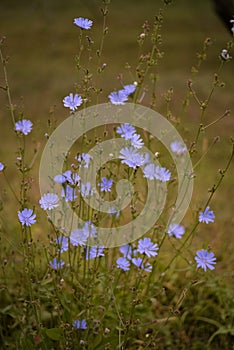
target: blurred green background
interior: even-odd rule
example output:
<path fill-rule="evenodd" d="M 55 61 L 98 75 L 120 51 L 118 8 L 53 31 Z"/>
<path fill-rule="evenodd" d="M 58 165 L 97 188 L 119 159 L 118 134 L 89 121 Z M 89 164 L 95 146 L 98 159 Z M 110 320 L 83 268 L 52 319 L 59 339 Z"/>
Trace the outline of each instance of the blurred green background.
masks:
<path fill-rule="evenodd" d="M 99 47 L 103 20 L 100 8 L 103 2 L 94 0 L 41 0 L 29 1 L 1 0 L 0 5 L 0 36 L 7 36 L 3 52 L 9 56 L 8 72 L 10 88 L 14 103 L 24 111 L 25 117 L 31 119 L 36 127 L 27 142 L 35 148 L 39 143 L 42 150 L 46 140 L 43 135 L 47 130 L 47 122 L 52 108 L 54 112 L 54 118 L 58 123 L 68 116 L 69 112 L 62 105 L 63 98 L 69 93 L 75 91 L 74 84 L 81 84 L 76 80 L 75 58 L 79 45 L 79 29 L 72 23 L 75 17 L 88 17 L 94 21 L 93 28 L 87 32 L 94 42 L 93 60 L 92 69 L 96 69 L 95 49 Z M 211 0 L 179 0 L 174 2 L 167 8 L 162 31 L 162 49 L 165 54 L 159 66 L 156 109 L 163 114 L 166 110 L 164 94 L 173 87 L 172 114 L 182 120 L 178 128 L 188 145 L 194 140 L 194 129 L 199 123 L 199 107 L 192 103 L 184 117 L 180 115 L 183 100 L 187 92 L 187 82 L 191 75 L 191 68 L 197 61 L 197 52 L 201 50 L 204 40 L 209 36 L 212 40 L 212 44 L 208 50 L 208 56 L 202 67 L 194 86 L 200 99 L 205 99 L 210 92 L 213 76 L 220 64 L 219 55 L 221 51 L 231 39 L 230 34 L 216 15 Z M 125 85 L 136 79 L 134 71 L 137 62 L 138 50 L 137 38 L 142 31 L 142 25 L 147 19 L 151 25 L 162 4 L 160 0 L 112 0 L 107 21 L 108 33 L 105 39 L 102 60 L 107 66 L 100 79 L 99 84 L 103 89 L 99 102 L 107 102 L 110 91 L 121 88 L 117 75 L 123 74 Z M 221 188 L 215 195 L 215 200 L 212 206 L 216 213 L 216 225 L 204 227 L 200 235 L 201 242 L 212 245 L 221 261 L 220 266 L 229 271 L 229 278 L 233 267 L 233 229 L 234 224 L 233 211 L 234 198 L 233 179 L 234 166 L 232 164 Z M 203 204 L 208 197 L 208 190 L 218 178 L 218 169 L 224 167 L 231 150 L 230 136 L 233 136 L 234 126 L 233 117 L 229 116 L 207 130 L 200 145 L 204 151 L 215 136 L 220 135 L 220 140 L 197 169 L 196 187 L 194 193 L 194 201 Z M 0 135 L 1 139 L 0 160 L 8 164 L 9 177 L 16 182 L 15 173 L 16 143 L 5 93 L 0 90 Z M 233 94 L 234 90 L 233 73 L 233 60 L 224 66 L 220 78 L 225 83 L 225 87 L 216 91 L 206 113 L 207 124 L 218 118 L 228 108 L 233 109 Z M 35 180 L 33 189 L 38 194 L 37 167 L 34 172 Z M 131 74 L 124 68 L 127 61 L 132 66 Z M 3 72 L 0 68 L 0 85 L 4 85 Z M 149 101 L 147 95 L 143 102 L 146 106 Z M 13 198 L 7 196 L 10 207 Z M 1 187 L 6 186 L 1 179 Z"/>

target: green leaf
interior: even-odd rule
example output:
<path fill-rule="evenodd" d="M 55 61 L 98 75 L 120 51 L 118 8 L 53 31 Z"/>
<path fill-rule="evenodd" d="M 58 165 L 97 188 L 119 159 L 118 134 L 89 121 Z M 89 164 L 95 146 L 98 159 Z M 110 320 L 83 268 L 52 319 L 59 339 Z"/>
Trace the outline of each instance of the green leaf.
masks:
<path fill-rule="evenodd" d="M 57 328 L 49 328 L 51 329 L 46 329 L 46 334 L 50 339 L 55 340 L 60 340 L 62 338 L 62 334 L 61 329 Z"/>
<path fill-rule="evenodd" d="M 223 335 L 230 334 L 232 336 L 234 336 L 234 328 L 228 327 L 220 327 L 209 339 L 208 344 L 210 345 L 214 338 L 219 335 Z"/>
<path fill-rule="evenodd" d="M 103 350 L 105 344 L 110 343 L 111 347 L 111 349 L 114 349 L 118 344 L 118 336 L 116 335 L 112 335 L 114 336 L 110 336 L 106 338 L 102 337 L 101 340 L 99 337 L 98 341 L 99 339 L 98 345 L 95 341 L 95 343 L 92 347 L 92 350 Z"/>

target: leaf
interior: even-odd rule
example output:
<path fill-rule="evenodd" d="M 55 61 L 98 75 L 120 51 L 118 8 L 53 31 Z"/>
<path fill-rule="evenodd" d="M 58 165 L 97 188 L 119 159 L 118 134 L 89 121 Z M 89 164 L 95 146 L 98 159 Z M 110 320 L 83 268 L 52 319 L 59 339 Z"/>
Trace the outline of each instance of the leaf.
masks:
<path fill-rule="evenodd" d="M 57 328 L 49 328 L 51 329 L 46 329 L 46 334 L 50 339 L 55 340 L 60 340 L 62 338 L 62 334 L 61 329 Z"/>
<path fill-rule="evenodd" d="M 214 338 L 218 335 L 223 335 L 228 334 L 230 333 L 233 337 L 234 335 L 234 328 L 232 328 L 220 327 L 209 339 L 208 344 L 210 345 Z"/>
<path fill-rule="evenodd" d="M 110 343 L 111 347 L 111 349 L 114 349 L 118 344 L 118 336 L 116 335 L 112 335 L 114 336 L 110 336 L 106 338 L 101 337 L 103 338 L 100 339 L 99 337 L 99 341 L 100 340 L 97 345 L 96 341 L 94 345 L 92 348 L 92 350 L 103 350 L 103 346 L 107 344 L 108 343 Z"/>
<path fill-rule="evenodd" d="M 9 306 L 4 307 L 6 308 L 0 309 L 0 313 L 5 314 L 9 314 L 9 312 L 8 312 L 12 307 L 12 305 L 7 305 Z"/>

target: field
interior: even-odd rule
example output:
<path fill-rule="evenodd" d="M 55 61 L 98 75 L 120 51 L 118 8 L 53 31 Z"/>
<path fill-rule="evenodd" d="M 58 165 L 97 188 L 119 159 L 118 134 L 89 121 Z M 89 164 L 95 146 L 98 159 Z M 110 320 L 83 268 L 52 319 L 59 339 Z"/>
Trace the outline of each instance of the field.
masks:
<path fill-rule="evenodd" d="M 35 289 L 34 302 L 42 308 L 40 323 L 35 320 L 33 310 L 26 306 L 29 297 L 27 288 L 21 286 L 27 283 L 24 266 L 25 254 L 32 254 L 24 246 L 17 215 L 19 207 L 13 192 L 22 197 L 22 177 L 15 163 L 22 143 L 14 132 L 5 85 L 4 71 L 2 66 L 0 72 L 0 162 L 6 165 L 7 176 L 0 175 L 0 219 L 2 275 L 0 311 L 2 324 L 0 347 L 4 349 L 165 349 L 233 349 L 234 331 L 234 304 L 233 299 L 234 277 L 233 235 L 234 221 L 233 213 L 234 195 L 233 177 L 234 165 L 232 159 L 220 185 L 215 191 L 210 205 L 216 216 L 214 224 L 199 226 L 185 253 L 173 262 L 165 279 L 156 286 L 153 276 L 144 288 L 144 277 L 139 273 L 139 294 L 131 290 L 130 300 L 124 293 L 124 285 L 128 283 L 128 276 L 118 277 L 115 283 L 117 300 L 123 298 L 119 305 L 111 301 L 116 318 L 131 320 L 131 328 L 124 324 L 117 326 L 108 312 L 102 319 L 101 311 L 84 313 L 87 317 L 98 319 L 98 324 L 82 337 L 66 326 L 71 320 L 66 321 L 69 313 L 56 315 L 50 309 L 48 301 L 38 295 L 43 292 L 59 308 L 60 283 L 62 275 L 55 275 L 53 284 L 44 274 L 46 262 L 44 255 L 52 229 L 41 209 L 38 213 L 38 223 L 31 229 L 35 242 L 45 243 L 44 249 L 35 248 L 34 275 L 45 283 L 41 290 L 32 284 Z M 36 154 L 34 165 L 30 173 L 30 190 L 24 199 L 33 208 L 37 207 L 40 196 L 38 174 L 41 156 L 47 140 L 45 133 L 49 134 L 70 115 L 61 102 L 70 92 L 81 91 L 88 96 L 87 106 L 108 102 L 110 92 L 121 88 L 121 82 L 125 85 L 141 80 L 136 71 L 142 53 L 147 54 L 152 44 L 149 38 L 141 48 L 140 39 L 144 23 L 152 28 L 155 17 L 163 6 L 163 1 L 112 0 L 108 8 L 105 25 L 108 29 L 103 37 L 103 14 L 100 9 L 106 7 L 101 1 L 93 0 L 86 1 L 44 0 L 26 1 L 2 0 L 0 4 L 0 36 L 5 37 L 2 49 L 4 57 L 8 57 L 7 70 L 8 80 L 16 118 L 30 119 L 34 125 L 32 134 L 27 137 L 24 146 L 27 151 L 24 158 L 28 164 Z M 179 132 L 190 151 L 195 173 L 193 197 L 184 222 L 192 231 L 192 223 L 209 198 L 213 186 L 219 183 L 222 173 L 231 158 L 234 128 L 233 119 L 233 60 L 223 62 L 219 55 L 233 39 L 213 9 L 211 1 L 196 1 L 176 0 L 166 7 L 158 40 L 160 57 L 143 82 L 143 86 L 137 102 L 149 107 L 166 117 Z M 208 246 L 217 258 L 216 270 L 205 273 L 195 272 L 183 265 L 191 258 L 191 252 Z M 93 28 L 83 34 L 84 50 L 82 60 L 83 70 L 78 71 L 76 66 L 80 43 L 79 31 L 72 21 L 78 16 L 93 19 Z M 164 271 L 165 262 L 172 246 L 168 242 L 162 250 L 163 257 L 159 267 L 154 270 L 155 276 Z M 202 109 L 198 102 L 209 100 L 204 111 L 202 122 L 207 128 L 202 129 L 194 149 L 193 144 L 201 121 Z M 129 316 L 124 314 L 125 303 L 137 299 L 139 304 Z M 62 306 L 67 294 L 79 289 L 72 280 L 63 295 Z M 106 302 L 98 299 L 102 287 L 97 283 L 98 294 L 92 294 L 93 305 Z M 161 320 L 159 326 L 149 322 L 148 316 Z M 142 317 L 144 323 L 138 329 L 137 320 Z M 100 271 L 105 276 L 105 264 L 100 264 Z M 115 253 L 111 253 L 105 261 L 109 264 Z M 101 44 L 102 50 L 100 59 L 96 53 Z M 207 45 L 203 56 L 199 55 L 204 47 L 204 41 Z M 85 90 L 85 78 L 88 79 L 89 90 Z M 84 273 L 85 283 L 92 282 Z M 129 276 L 130 286 L 134 280 L 134 275 Z M 94 281 L 98 280 L 98 274 L 95 268 Z M 216 75 L 217 86 L 212 91 Z M 99 283 L 109 284 L 106 278 Z M 159 223 L 159 231 L 163 224 L 163 218 Z M 111 277 L 115 276 L 115 270 L 111 270 Z M 98 73 L 98 67 L 103 67 L 103 71 Z M 87 306 L 89 299 L 82 299 Z M 25 326 L 24 331 L 20 325 L 21 321 Z M 29 341 L 24 340 L 29 332 Z M 228 111 L 226 117 L 219 118 Z M 57 294 L 53 297 L 53 287 Z M 229 54 L 234 55 L 232 47 Z M 201 65 L 197 66 L 200 56 Z M 155 77 L 155 86 L 151 83 Z M 84 345 L 79 345 L 84 338 Z"/>

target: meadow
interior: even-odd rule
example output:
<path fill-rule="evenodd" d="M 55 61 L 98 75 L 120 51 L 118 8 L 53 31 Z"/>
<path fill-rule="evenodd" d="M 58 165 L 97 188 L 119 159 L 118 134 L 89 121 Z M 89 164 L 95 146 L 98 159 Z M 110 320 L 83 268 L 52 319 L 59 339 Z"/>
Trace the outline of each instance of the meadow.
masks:
<path fill-rule="evenodd" d="M 233 297 L 234 279 L 233 206 L 234 202 L 233 175 L 233 60 L 219 56 L 224 48 L 233 56 L 233 38 L 216 15 L 210 1 L 143 1 L 135 0 L 91 1 L 38 0 L 31 2 L 2 0 L 0 6 L 0 34 L 2 59 L 0 73 L 0 230 L 1 246 L 0 348 L 5 349 L 179 349 L 217 349 L 234 350 L 234 306 Z M 165 167 L 158 176 L 159 187 L 167 182 L 168 190 L 165 211 L 145 235 L 128 243 L 128 248 L 96 246 L 95 254 L 86 244 L 86 240 L 78 241 L 77 232 L 68 236 L 53 223 L 53 209 L 49 211 L 39 185 L 39 172 L 43 151 L 54 130 L 76 112 L 102 103 L 117 104 L 110 99 L 110 94 L 131 85 L 131 91 L 123 102 L 137 103 L 160 113 L 181 135 L 192 161 L 194 172 L 194 187 L 191 202 L 181 225 L 186 230 L 169 234 L 167 223 L 168 216 L 174 205 L 179 182 L 173 160 L 182 160 L 181 149 L 173 159 L 163 144 L 150 137 L 149 133 L 138 128 L 134 131 Z M 130 179 L 135 187 L 131 205 L 122 213 L 101 214 L 88 208 L 81 198 L 85 191 L 74 179 L 75 173 L 80 171 L 85 162 L 82 153 L 110 138 L 127 140 L 123 124 L 117 123 L 103 129 L 98 128 L 79 139 L 71 149 L 64 163 L 63 171 L 71 170 L 73 175 L 63 182 L 64 199 L 78 216 L 82 216 L 91 232 L 94 226 L 117 227 L 137 218 L 147 196 L 147 165 L 140 174 L 139 164 L 129 166 L 129 159 L 122 157 L 122 161 L 110 162 L 98 172 L 97 183 L 98 193 L 107 201 L 114 200 L 118 192 L 114 185 L 122 178 Z M 214 254 L 216 261 L 204 269 L 195 258 L 201 249 Z M 83 102 L 72 110 L 70 102 L 65 106 L 64 100 L 71 92 L 79 94 Z M 72 22 L 78 17 L 84 17 L 93 20 L 91 29 L 81 29 Z M 23 119 L 32 121 L 32 128 L 26 134 L 21 127 L 16 131 L 16 122 Z M 104 186 L 103 177 L 114 180 L 113 191 Z M 26 225 L 23 209 L 32 209 L 31 218 Z M 208 224 L 202 218 L 208 205 L 210 209 Z M 73 197 L 68 197 L 67 187 L 72 191 Z M 78 152 L 80 158 L 71 166 Z M 148 250 L 143 247 L 149 237 Z M 66 212 L 64 202 L 62 222 Z"/>

